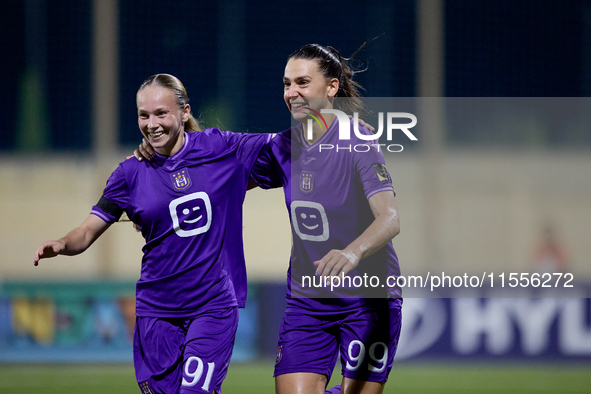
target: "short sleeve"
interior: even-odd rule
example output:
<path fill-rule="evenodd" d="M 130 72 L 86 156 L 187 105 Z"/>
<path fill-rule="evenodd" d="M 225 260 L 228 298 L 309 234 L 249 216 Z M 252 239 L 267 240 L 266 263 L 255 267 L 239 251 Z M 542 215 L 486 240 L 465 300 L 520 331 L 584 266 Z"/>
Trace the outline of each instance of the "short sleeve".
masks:
<path fill-rule="evenodd" d="M 128 184 L 125 177 L 121 164 L 111 175 L 108 180 L 102 196 L 98 203 L 92 208 L 91 213 L 99 217 L 108 223 L 112 223 L 118 221 L 121 215 L 128 205 L 130 193 Z"/>
<path fill-rule="evenodd" d="M 370 150 L 362 152 L 356 152 L 354 155 L 355 164 L 360 181 L 363 187 L 366 198 L 368 199 L 373 195 L 379 192 L 386 191 L 391 191 L 395 193 L 392 184 L 392 180 L 385 164 L 385 160 L 382 151 L 375 146 L 371 146 Z"/>
<path fill-rule="evenodd" d="M 230 150 L 234 151 L 237 159 L 247 170 L 250 173 L 253 166 L 261 150 L 264 146 L 268 145 L 273 135 L 268 133 L 259 134 L 233 133 L 235 132 L 224 131 L 220 133 L 226 141 Z"/>
<path fill-rule="evenodd" d="M 254 163 L 251 173 L 251 177 L 261 188 L 266 189 L 281 187 L 283 186 L 281 172 L 281 168 L 274 155 L 272 149 L 272 144 L 267 144 L 261 151 Z"/>

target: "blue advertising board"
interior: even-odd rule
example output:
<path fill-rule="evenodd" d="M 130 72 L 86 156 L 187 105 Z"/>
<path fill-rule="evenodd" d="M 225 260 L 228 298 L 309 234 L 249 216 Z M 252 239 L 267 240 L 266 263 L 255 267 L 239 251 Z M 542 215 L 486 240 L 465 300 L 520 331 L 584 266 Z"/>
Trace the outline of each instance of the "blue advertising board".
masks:
<path fill-rule="evenodd" d="M 396 360 L 420 359 L 490 360 L 591 361 L 591 299 L 588 294 L 591 286 L 578 285 L 584 290 L 579 298 L 488 297 L 474 293 L 470 298 L 405 298 L 403 306 L 403 325 Z M 128 282 L 87 282 L 83 283 L 4 283 L 0 289 L 0 362 L 111 362 L 132 360 L 132 342 L 135 319 L 135 284 Z M 233 360 L 245 361 L 260 357 L 273 358 L 275 354 L 279 327 L 285 306 L 285 285 L 280 283 L 258 283 L 250 286 L 247 307 L 241 310 Z"/>

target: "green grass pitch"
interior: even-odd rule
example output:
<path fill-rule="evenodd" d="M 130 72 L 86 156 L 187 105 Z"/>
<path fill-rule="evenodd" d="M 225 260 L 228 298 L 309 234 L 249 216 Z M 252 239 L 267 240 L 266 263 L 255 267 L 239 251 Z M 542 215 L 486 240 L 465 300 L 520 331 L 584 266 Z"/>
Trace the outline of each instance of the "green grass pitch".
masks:
<path fill-rule="evenodd" d="M 444 363 L 401 363 L 396 363 L 386 386 L 385 393 L 398 394 L 411 393 L 415 394 L 430 393 L 591 393 L 591 367 L 587 364 L 574 365 L 566 364 L 511 364 L 505 365 L 481 363 L 462 364 Z M 0 364 L 0 394 L 44 393 L 49 394 L 96 394 L 112 393 L 125 394 L 136 394 L 141 393 L 134 379 L 133 366 L 128 364 L 116 365 L 76 365 L 66 364 L 48 365 L 26 364 Z M 274 393 L 271 362 L 233 363 L 223 386 L 224 394 Z M 340 372 L 336 371 L 331 386 L 340 379 Z"/>

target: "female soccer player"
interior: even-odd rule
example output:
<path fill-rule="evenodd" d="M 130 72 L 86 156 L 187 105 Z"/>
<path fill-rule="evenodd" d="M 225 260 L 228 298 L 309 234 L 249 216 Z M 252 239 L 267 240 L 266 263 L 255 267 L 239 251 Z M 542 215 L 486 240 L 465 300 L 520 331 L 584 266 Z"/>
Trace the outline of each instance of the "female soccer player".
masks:
<path fill-rule="evenodd" d="M 293 244 L 287 281 L 287 308 L 282 322 L 275 368 L 277 394 L 306 393 L 324 393 L 340 351 L 343 377 L 342 384 L 328 391 L 332 393 L 381 393 L 391 368 L 400 333 L 402 299 L 400 289 L 383 287 L 388 276 L 399 276 L 399 266 L 391 241 L 399 232 L 399 222 L 391 179 L 386 170 L 382 153 L 373 147 L 366 151 L 346 148 L 369 143 L 352 134 L 352 139 L 346 143 L 338 140 L 339 120 L 330 114 L 322 114 L 329 130 L 312 121 L 312 130 L 308 130 L 310 116 L 320 114 L 322 109 L 333 109 L 334 99 L 347 101 L 346 109 L 355 111 L 362 107 L 352 70 L 335 49 L 310 43 L 289 56 L 284 75 L 284 99 L 294 119 L 302 124 L 277 134 L 259 157 L 251 175 L 263 188 L 283 187 L 292 226 Z M 321 278 L 344 278 L 343 274 L 353 278 L 378 277 L 382 281 L 375 290 L 353 285 L 330 289 L 326 286 L 304 286 L 304 280 L 317 284 Z M 135 154 L 150 158 L 150 147 L 143 143 Z M 362 127 L 360 131 L 369 136 L 369 131 Z"/>
<path fill-rule="evenodd" d="M 250 135 L 207 129 L 201 132 L 191 112 L 186 91 L 179 79 L 167 74 L 159 74 L 146 79 L 137 92 L 138 125 L 144 137 L 154 148 L 157 157 L 151 161 L 124 160 L 111 175 L 100 199 L 84 222 L 61 239 L 44 243 L 35 251 L 34 262 L 59 255 L 74 255 L 84 252 L 124 211 L 140 230 L 146 241 L 143 251 L 141 274 L 136 291 L 136 322 L 134 338 L 134 362 L 137 381 L 144 393 L 164 393 L 221 392 L 221 384 L 226 375 L 233 347 L 238 320 L 237 307 L 244 307 L 246 295 L 246 273 L 242 242 L 242 206 L 252 166 L 262 147 L 270 141 L 270 135 Z"/>
<path fill-rule="evenodd" d="M 354 393 L 381 393 L 391 368 L 400 332 L 402 299 L 399 289 L 384 287 L 386 276 L 399 276 L 399 266 L 391 241 L 399 232 L 399 222 L 391 179 L 386 170 L 382 153 L 375 148 L 354 150 L 349 147 L 369 143 L 353 135 L 349 141 L 339 141 L 339 121 L 333 114 L 321 113 L 322 109 L 333 109 L 334 99 L 347 101 L 349 109 L 360 109 L 358 86 L 352 79 L 353 71 L 335 49 L 309 43 L 289 56 L 284 75 L 284 99 L 294 119 L 300 124 L 276 135 L 256 164 L 252 176 L 265 188 L 283 186 L 292 228 L 293 244 L 287 281 L 287 308 L 281 325 L 275 369 L 276 392 L 280 394 L 303 393 L 324 393 L 340 350 L 343 376 L 342 387 L 334 387 L 329 392 Z M 366 283 L 358 287 L 355 279 L 377 276 L 382 281 L 375 290 Z M 344 286 L 331 290 L 327 285 L 333 283 L 332 278 L 342 279 Z M 308 121 L 314 114 L 323 116 L 329 129 L 321 122 Z M 366 136 L 371 133 L 362 127 Z"/>

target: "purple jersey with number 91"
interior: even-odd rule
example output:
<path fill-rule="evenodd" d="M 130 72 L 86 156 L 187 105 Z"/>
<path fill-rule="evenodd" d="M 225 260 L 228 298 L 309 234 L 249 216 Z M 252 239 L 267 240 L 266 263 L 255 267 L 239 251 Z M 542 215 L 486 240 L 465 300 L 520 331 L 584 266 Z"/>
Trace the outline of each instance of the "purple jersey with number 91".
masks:
<path fill-rule="evenodd" d="M 252 166 L 260 150 L 270 139 L 270 134 L 258 135 L 227 132 L 213 128 L 202 132 L 186 133 L 184 146 L 172 157 L 157 155 L 153 162 L 132 160 L 123 161 L 110 177 L 102 196 L 120 207 L 139 228 L 146 241 L 144 246 L 140 279 L 137 283 L 136 315 L 141 316 L 166 317 L 182 317 L 195 315 L 205 307 L 209 310 L 234 306 L 244 307 L 246 297 L 246 275 L 242 236 L 242 207 Z M 111 223 L 119 219 L 98 205 L 92 208 L 92 213 Z"/>

